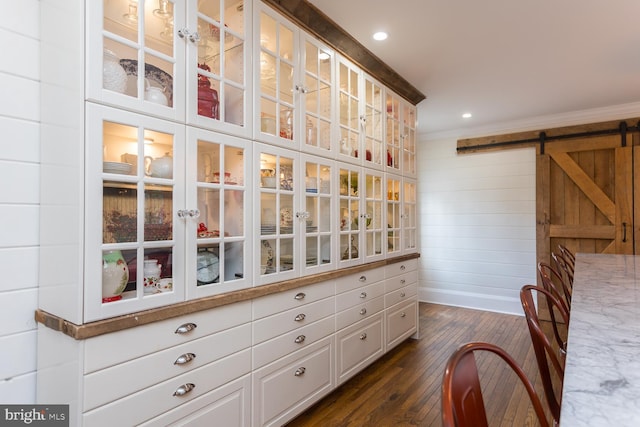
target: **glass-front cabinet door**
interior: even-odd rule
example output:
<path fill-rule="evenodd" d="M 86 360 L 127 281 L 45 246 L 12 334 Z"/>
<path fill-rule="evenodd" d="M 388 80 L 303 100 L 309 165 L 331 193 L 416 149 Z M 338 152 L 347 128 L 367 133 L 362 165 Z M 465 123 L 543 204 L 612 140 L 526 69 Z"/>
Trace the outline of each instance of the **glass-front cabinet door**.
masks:
<path fill-rule="evenodd" d="M 302 203 L 295 214 L 302 237 L 301 242 L 302 247 L 301 252 L 305 256 L 301 260 L 301 269 L 302 275 L 314 274 L 330 270 L 335 268 L 334 240 L 334 227 L 335 227 L 333 203 L 334 162 L 329 160 L 324 160 L 316 156 L 301 155 L 301 176 L 298 182 L 304 182 L 304 197 L 300 198 Z"/>
<path fill-rule="evenodd" d="M 375 170 L 364 168 L 364 191 L 362 203 L 364 204 L 360 218 L 361 225 L 364 229 L 365 240 L 364 245 L 365 250 L 364 257 L 364 262 L 372 262 L 378 260 L 383 259 L 386 252 L 386 229 L 384 208 L 386 200 L 386 196 L 384 192 L 385 184 L 383 173 Z"/>
<path fill-rule="evenodd" d="M 402 177 L 394 175 L 387 174 L 387 182 L 386 189 L 387 195 L 386 199 L 387 215 L 387 255 L 399 255 L 402 251 L 401 241 L 402 231 L 402 217 L 403 213 L 401 205 Z"/>
<path fill-rule="evenodd" d="M 250 228 L 251 210 L 251 143 L 247 140 L 195 128 L 187 128 L 188 155 L 187 164 L 194 166 L 187 168 L 187 206 L 194 206 L 197 210 L 187 223 L 187 298 L 191 299 L 235 290 L 250 286 L 252 250 Z"/>
<path fill-rule="evenodd" d="M 300 249 L 300 235 L 297 227 L 296 208 L 299 204 L 298 199 L 299 190 L 298 175 L 298 154 L 289 150 L 258 143 L 254 145 L 254 168 L 260 168 L 254 179 L 257 194 L 254 207 L 254 217 L 257 222 L 256 226 L 257 234 L 254 256 L 257 261 L 253 264 L 257 267 L 256 282 L 260 284 L 270 283 L 297 277 L 300 273 L 299 265 Z"/>
<path fill-rule="evenodd" d="M 402 151 L 402 123 L 401 118 L 402 112 L 401 108 L 402 104 L 401 98 L 387 90 L 386 95 L 386 158 L 387 171 L 398 174 L 401 173 Z"/>
<path fill-rule="evenodd" d="M 364 75 L 364 145 L 364 154 L 362 161 L 364 166 L 383 170 L 386 163 L 386 159 L 384 135 L 383 131 L 384 127 L 384 100 L 383 86 L 375 80 L 369 76 Z"/>
<path fill-rule="evenodd" d="M 303 86 L 300 90 L 302 113 L 301 121 L 304 131 L 301 135 L 300 142 L 301 150 L 313 154 L 328 156 L 332 151 L 331 139 L 333 102 L 334 60 L 334 52 L 306 33 L 302 33 L 301 42 L 302 49 L 301 54 L 301 61 L 303 73 Z"/>
<path fill-rule="evenodd" d="M 402 142 L 403 150 L 403 160 L 402 167 L 404 176 L 416 177 L 416 152 L 417 148 L 416 141 L 417 116 L 416 107 L 408 102 L 404 102 L 402 118 L 403 124 Z"/>
<path fill-rule="evenodd" d="M 85 206 L 86 229 L 85 302 L 85 320 L 90 321 L 177 302 L 184 299 L 185 291 L 183 254 L 185 221 L 178 218 L 185 208 L 184 189 L 184 127 L 165 121 L 105 107 L 89 105 L 87 115 L 88 125 Z"/>
<path fill-rule="evenodd" d="M 402 200 L 402 226 L 403 230 L 402 241 L 402 248 L 404 253 L 416 252 L 417 250 L 418 235 L 417 222 L 417 204 L 416 199 L 417 195 L 416 186 L 416 181 L 408 178 L 404 178 Z"/>
<path fill-rule="evenodd" d="M 187 82 L 188 86 L 187 109 L 189 122 L 203 126 L 223 130 L 237 135 L 249 137 L 251 126 L 249 114 L 251 99 L 247 99 L 249 86 L 251 82 L 249 67 L 251 63 L 251 50 L 247 43 L 251 36 L 251 15 L 245 8 L 242 0 L 187 0 L 188 9 L 187 26 L 183 29 L 178 29 L 178 36 L 187 40 Z"/>
<path fill-rule="evenodd" d="M 363 255 L 361 249 L 362 236 L 361 227 L 361 214 L 360 191 L 362 183 L 362 171 L 360 167 L 342 163 L 338 163 L 338 182 L 339 188 L 338 201 L 339 199 L 337 216 L 339 223 L 338 266 L 341 268 L 362 263 Z"/>
<path fill-rule="evenodd" d="M 300 126 L 296 117 L 298 104 L 298 94 L 301 86 L 298 82 L 298 71 L 297 60 L 299 38 L 297 28 L 270 8 L 260 2 L 256 2 L 254 6 L 256 10 L 254 26 L 257 30 L 254 39 L 255 65 L 255 115 L 254 134 L 257 139 L 291 148 L 297 148 L 295 141 Z"/>
<path fill-rule="evenodd" d="M 342 57 L 338 56 L 337 74 L 336 78 L 337 82 L 337 105 L 338 135 L 337 141 L 339 145 L 336 151 L 340 160 L 356 163 L 360 163 L 358 159 L 360 144 L 360 139 L 363 128 L 363 117 L 360 110 L 361 95 L 360 80 L 362 71 L 351 63 Z"/>
<path fill-rule="evenodd" d="M 176 30 L 185 27 L 185 12 L 184 3 L 173 0 L 97 0 L 86 2 L 88 25 L 92 30 L 87 33 L 87 94 L 89 98 L 112 105 L 121 106 L 161 117 L 185 120 L 184 71 L 186 43 L 175 36 Z"/>

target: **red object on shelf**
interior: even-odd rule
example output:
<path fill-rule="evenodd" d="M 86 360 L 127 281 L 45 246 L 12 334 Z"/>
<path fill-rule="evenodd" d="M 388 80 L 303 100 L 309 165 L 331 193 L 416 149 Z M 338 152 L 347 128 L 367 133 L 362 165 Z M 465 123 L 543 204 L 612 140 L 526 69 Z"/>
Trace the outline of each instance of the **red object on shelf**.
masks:
<path fill-rule="evenodd" d="M 122 297 L 121 295 L 117 295 L 115 296 L 107 297 L 103 297 L 102 299 L 102 303 L 107 303 L 120 300 L 122 299 Z"/>
<path fill-rule="evenodd" d="M 198 76 L 198 114 L 218 120 L 219 118 L 219 100 L 217 91 L 211 87 L 210 79 L 205 76 L 200 74 Z M 210 71 L 210 67 L 205 64 L 198 64 L 198 67 L 206 71 Z"/>
<path fill-rule="evenodd" d="M 387 166 L 393 166 L 393 159 L 391 154 L 390 151 L 387 151 Z"/>

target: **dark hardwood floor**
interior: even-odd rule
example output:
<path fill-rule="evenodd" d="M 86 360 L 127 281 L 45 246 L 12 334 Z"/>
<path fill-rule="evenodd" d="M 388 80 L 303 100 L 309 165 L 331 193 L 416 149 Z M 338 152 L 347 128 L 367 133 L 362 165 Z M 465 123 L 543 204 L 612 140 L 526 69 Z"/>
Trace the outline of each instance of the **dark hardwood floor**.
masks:
<path fill-rule="evenodd" d="M 540 396 L 544 398 L 525 317 L 424 303 L 420 303 L 420 338 L 405 341 L 289 423 L 287 427 L 373 426 L 377 427 L 398 426 L 441 426 L 441 383 L 445 364 L 451 354 L 459 345 L 471 341 L 487 341 L 498 345 L 508 351 L 520 364 L 535 384 Z M 526 392 L 517 378 L 503 362 L 492 355 L 483 355 L 477 359 L 490 426 L 535 426 L 540 425 L 530 405 Z"/>

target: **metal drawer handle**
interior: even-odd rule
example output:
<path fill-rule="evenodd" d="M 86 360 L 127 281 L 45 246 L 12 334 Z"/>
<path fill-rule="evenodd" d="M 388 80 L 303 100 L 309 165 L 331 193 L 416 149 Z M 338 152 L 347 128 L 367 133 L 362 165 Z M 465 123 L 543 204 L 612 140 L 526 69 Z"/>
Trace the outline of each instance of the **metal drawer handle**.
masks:
<path fill-rule="evenodd" d="M 406 317 L 406 313 L 402 312 L 400 316 L 401 317 L 403 318 Z"/>
<path fill-rule="evenodd" d="M 367 334 L 366 333 L 362 333 L 359 338 L 361 339 L 359 340 L 365 340 L 367 338 Z"/>
<path fill-rule="evenodd" d="M 301 313 L 297 315 L 296 315 L 294 319 L 297 323 L 298 322 L 305 320 L 306 316 L 305 314 Z"/>
<path fill-rule="evenodd" d="M 407 296 L 406 295 L 405 292 L 401 292 L 400 296 L 403 297 Z"/>
<path fill-rule="evenodd" d="M 367 297 L 367 293 L 366 292 L 362 292 L 360 295 L 360 298 L 364 298 L 363 299 Z"/>
<path fill-rule="evenodd" d="M 405 265 L 401 265 L 400 268 L 400 270 L 404 271 L 406 269 Z"/>
<path fill-rule="evenodd" d="M 181 355 L 175 360 L 174 364 L 176 365 L 180 365 L 185 364 L 195 359 L 196 355 L 193 353 L 186 353 Z"/>
<path fill-rule="evenodd" d="M 360 276 L 359 281 L 361 282 L 365 282 L 367 280 L 366 276 L 362 275 L 364 276 Z"/>
<path fill-rule="evenodd" d="M 186 383 L 177 388 L 175 392 L 172 394 L 175 396 L 182 396 L 188 393 L 194 389 L 195 388 L 195 384 L 191 383 Z"/>
<path fill-rule="evenodd" d="M 301 367 L 295 370 L 297 371 L 294 372 L 294 376 L 301 376 L 306 372 L 306 368 L 305 367 Z"/>
<path fill-rule="evenodd" d="M 406 280 L 405 279 L 401 279 L 400 283 L 404 285 L 406 282 Z"/>
<path fill-rule="evenodd" d="M 175 331 L 176 334 L 185 334 L 195 329 L 198 326 L 194 323 L 185 323 L 177 328 Z"/>
<path fill-rule="evenodd" d="M 302 292 L 298 293 L 297 293 L 294 298 L 296 300 L 301 300 L 305 298 L 306 296 L 306 294 Z"/>
<path fill-rule="evenodd" d="M 306 337 L 305 335 L 300 335 L 296 337 L 294 341 L 296 343 L 301 343 L 305 341 Z"/>
<path fill-rule="evenodd" d="M 366 308 L 362 308 L 360 311 L 361 316 L 362 315 L 365 315 L 367 312 Z"/>

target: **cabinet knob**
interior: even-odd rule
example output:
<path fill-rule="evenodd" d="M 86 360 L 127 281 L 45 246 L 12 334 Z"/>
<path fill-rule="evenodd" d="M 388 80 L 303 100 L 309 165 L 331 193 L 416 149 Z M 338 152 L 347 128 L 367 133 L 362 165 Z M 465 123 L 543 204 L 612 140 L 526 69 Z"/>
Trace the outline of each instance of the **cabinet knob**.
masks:
<path fill-rule="evenodd" d="M 186 353 L 181 355 L 175 360 L 174 364 L 176 365 L 180 365 L 185 364 L 195 359 L 196 355 L 193 353 Z"/>
<path fill-rule="evenodd" d="M 361 298 L 363 299 L 367 297 L 367 293 L 365 292 L 361 292 L 360 297 Z"/>
<path fill-rule="evenodd" d="M 188 35 L 189 39 L 192 43 L 198 43 L 200 40 L 200 36 L 198 32 L 197 31 Z"/>
<path fill-rule="evenodd" d="M 304 335 L 300 335 L 295 338 L 294 342 L 299 344 L 304 342 L 306 338 L 306 336 Z"/>
<path fill-rule="evenodd" d="M 362 308 L 360 311 L 361 316 L 362 315 L 365 315 L 367 312 L 366 308 Z"/>
<path fill-rule="evenodd" d="M 361 339 L 359 340 L 365 340 L 367 338 L 367 334 L 366 333 L 362 333 L 359 338 Z"/>
<path fill-rule="evenodd" d="M 301 300 L 305 298 L 306 296 L 306 294 L 302 292 L 298 293 L 294 296 L 295 301 L 296 300 Z"/>
<path fill-rule="evenodd" d="M 194 330 L 197 326 L 195 323 L 186 323 L 184 324 L 179 326 L 175 331 L 176 334 L 185 334 Z"/>
<path fill-rule="evenodd" d="M 190 34 L 188 28 L 182 28 L 177 31 L 177 33 L 180 38 L 184 38 Z"/>
<path fill-rule="evenodd" d="M 297 371 L 294 372 L 294 376 L 301 376 L 306 372 L 306 368 L 305 367 L 301 367 L 295 370 Z"/>
<path fill-rule="evenodd" d="M 175 396 L 182 396 L 188 393 L 194 389 L 195 388 L 195 384 L 191 383 L 187 383 L 178 387 L 174 393 L 172 394 Z"/>
<path fill-rule="evenodd" d="M 300 322 L 304 320 L 305 320 L 306 316 L 304 313 L 299 313 L 301 314 L 296 315 L 294 319 L 296 322 Z"/>
<path fill-rule="evenodd" d="M 367 279 L 366 276 L 362 275 L 361 277 L 360 275 L 359 281 L 362 282 L 366 282 Z"/>

